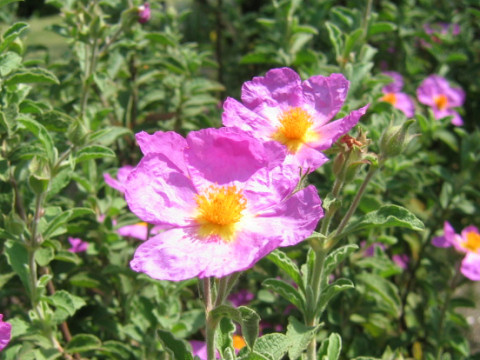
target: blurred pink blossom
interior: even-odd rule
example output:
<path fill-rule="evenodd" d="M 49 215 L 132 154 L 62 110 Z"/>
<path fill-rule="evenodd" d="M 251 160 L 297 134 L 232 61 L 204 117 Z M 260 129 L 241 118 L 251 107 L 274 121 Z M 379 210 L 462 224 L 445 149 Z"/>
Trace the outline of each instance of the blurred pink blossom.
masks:
<path fill-rule="evenodd" d="M 387 102 L 404 113 L 407 118 L 413 117 L 415 112 L 415 108 L 414 103 L 411 97 L 405 93 L 401 92 L 403 85 L 403 79 L 402 75 L 397 72 L 391 71 L 387 71 L 382 73 L 392 78 L 393 82 L 384 86 L 382 89 L 384 95 L 379 99 L 382 101 Z"/>
<path fill-rule="evenodd" d="M 444 232 L 443 236 L 435 237 L 432 240 L 432 244 L 437 247 L 448 247 L 453 246 L 458 252 L 466 254 L 462 261 L 460 270 L 464 276 L 474 281 L 480 281 L 480 234 L 476 226 L 469 226 L 462 230 L 461 234 L 456 234 L 454 229 L 449 222 L 444 222 Z"/>
<path fill-rule="evenodd" d="M 11 324 L 3 321 L 3 314 L 0 314 L 0 351 L 2 350 L 7 346 L 11 339 Z"/>
<path fill-rule="evenodd" d="M 78 238 L 68 237 L 68 241 L 69 241 L 71 245 L 70 249 L 67 250 L 74 253 L 82 252 L 85 252 L 87 249 L 89 245 L 89 243 L 82 240 L 83 239 Z"/>
<path fill-rule="evenodd" d="M 147 2 L 138 7 L 138 22 L 142 24 L 143 24 L 149 21 L 151 17 L 151 11 L 150 6 L 148 2 Z"/>

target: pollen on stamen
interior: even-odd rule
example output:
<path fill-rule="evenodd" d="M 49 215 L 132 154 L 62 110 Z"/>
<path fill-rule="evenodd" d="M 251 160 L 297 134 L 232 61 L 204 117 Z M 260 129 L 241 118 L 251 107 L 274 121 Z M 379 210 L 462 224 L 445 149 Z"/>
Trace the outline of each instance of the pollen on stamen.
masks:
<path fill-rule="evenodd" d="M 438 95 L 434 96 L 434 102 L 436 106 L 439 110 L 445 110 L 448 106 L 448 99 L 446 95 L 442 94 L 440 95 Z"/>
<path fill-rule="evenodd" d="M 479 234 L 475 232 L 468 232 L 466 236 L 466 240 L 467 241 L 462 244 L 464 248 L 473 252 L 478 253 L 480 250 L 480 234 Z"/>
<path fill-rule="evenodd" d="M 236 231 L 237 225 L 242 218 L 247 202 L 241 191 L 234 186 L 220 187 L 214 186 L 210 186 L 205 192 L 196 196 L 197 210 L 196 222 L 200 225 L 199 234 L 202 237 L 217 235 L 221 237 L 224 241 L 231 241 L 234 237 Z"/>
<path fill-rule="evenodd" d="M 308 141 L 312 136 L 311 128 L 313 124 L 312 116 L 306 111 L 299 107 L 294 107 L 282 112 L 279 118 L 280 125 L 272 137 L 275 140 L 287 146 L 290 153 L 296 153 L 302 145 Z"/>
<path fill-rule="evenodd" d="M 394 106 L 396 105 L 397 99 L 396 94 L 394 93 L 387 93 L 379 99 L 382 101 L 387 102 Z"/>

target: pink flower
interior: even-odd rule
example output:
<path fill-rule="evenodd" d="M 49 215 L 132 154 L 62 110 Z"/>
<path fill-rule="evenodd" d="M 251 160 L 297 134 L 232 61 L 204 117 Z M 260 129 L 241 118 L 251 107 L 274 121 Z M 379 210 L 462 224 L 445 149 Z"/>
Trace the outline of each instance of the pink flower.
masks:
<path fill-rule="evenodd" d="M 68 237 L 68 241 L 70 242 L 71 246 L 71 248 L 67 250 L 74 253 L 82 252 L 86 251 L 89 245 L 89 243 L 84 241 L 79 238 Z"/>
<path fill-rule="evenodd" d="M 375 251 L 375 248 L 378 247 L 383 250 L 387 249 L 386 248 L 384 244 L 382 243 L 377 242 L 370 245 L 366 248 L 365 249 L 366 241 L 362 241 L 360 244 L 360 246 L 364 248 L 364 256 L 370 257 L 374 255 Z"/>
<path fill-rule="evenodd" d="M 460 28 L 459 24 L 455 24 L 453 23 L 451 24 L 443 22 L 439 22 L 439 23 L 430 24 L 426 24 L 423 26 L 425 33 L 431 35 L 435 34 L 446 35 L 450 33 L 454 36 L 458 36 L 460 32 Z"/>
<path fill-rule="evenodd" d="M 382 101 L 387 102 L 404 113 L 407 118 L 413 117 L 415 110 L 413 101 L 410 96 L 405 93 L 401 92 L 403 85 L 403 77 L 398 72 L 388 71 L 383 73 L 384 74 L 391 77 L 393 80 L 393 82 L 383 87 L 381 91 L 385 94 L 379 99 Z"/>
<path fill-rule="evenodd" d="M 268 71 L 264 77 L 256 77 L 249 81 L 244 83 L 242 87 L 241 103 L 231 98 L 227 98 L 224 104 L 223 125 L 230 127 L 236 127 L 246 131 L 263 140 L 274 140 L 280 143 L 288 150 L 287 161 L 295 164 L 308 171 L 313 171 L 329 159 L 320 151 L 330 148 L 335 141 L 356 125 L 360 117 L 365 114 L 368 106 L 354 111 L 344 118 L 331 122 L 330 121 L 340 109 L 346 99 L 349 83 L 342 74 L 333 74 L 327 77 L 321 76 L 314 76 L 302 82 L 298 74 L 290 68 L 278 68 Z"/>
<path fill-rule="evenodd" d="M 117 175 L 117 179 L 113 178 L 110 174 L 106 173 L 103 174 L 104 180 L 106 184 L 122 193 L 124 193 L 125 189 L 124 190 L 124 185 L 129 174 L 133 169 L 133 166 L 127 165 L 125 165 L 118 169 Z"/>
<path fill-rule="evenodd" d="M 452 246 L 459 252 L 466 254 L 462 262 L 460 269 L 463 275 L 471 280 L 476 281 L 480 281 L 480 234 L 478 230 L 475 226 L 468 226 L 460 234 L 456 234 L 452 226 L 448 222 L 444 222 L 444 235 L 439 237 L 432 238 L 432 244 L 437 247 L 448 247 Z"/>
<path fill-rule="evenodd" d="M 255 297 L 255 295 L 251 292 L 245 289 L 242 289 L 238 291 L 229 295 L 228 300 L 236 307 L 243 306 L 241 305 L 246 305 L 252 301 Z"/>
<path fill-rule="evenodd" d="M 11 324 L 7 322 L 3 322 L 3 314 L 0 314 L 0 351 L 4 349 L 7 346 L 11 339 Z"/>
<path fill-rule="evenodd" d="M 122 226 L 117 231 L 118 234 L 125 237 L 131 237 L 136 239 L 145 241 L 148 237 L 148 224 L 144 222 L 140 222 L 135 224 Z M 154 234 L 158 233 L 161 229 L 157 227 L 153 227 L 150 232 L 150 234 Z"/>
<path fill-rule="evenodd" d="M 451 87 L 446 79 L 437 75 L 429 75 L 421 84 L 417 90 L 417 96 L 419 101 L 424 104 L 432 107 L 433 112 L 436 119 L 440 119 L 449 116 L 453 116 L 452 123 L 457 126 L 463 125 L 463 121 L 459 114 L 451 108 L 463 106 L 465 98 L 465 92 L 460 88 L 455 88 Z"/>
<path fill-rule="evenodd" d="M 310 235 L 323 213 L 317 191 L 312 185 L 293 193 L 299 180 L 298 168 L 284 163 L 286 152 L 275 142 L 263 142 L 238 129 L 223 128 L 191 131 L 185 139 L 173 132 L 140 133 L 135 136 L 145 156 L 129 176 L 126 185 L 126 200 L 131 210 L 142 220 L 167 230 L 151 238 L 139 246 L 130 264 L 133 270 L 145 273 L 155 279 L 178 281 L 195 277 L 220 277 L 250 268 L 259 260 L 277 247 L 297 244 Z"/>
<path fill-rule="evenodd" d="M 410 257 L 406 254 L 396 254 L 392 256 L 392 258 L 393 262 L 401 268 L 405 270 L 406 269 L 408 268 L 408 265 L 410 261 Z"/>
<path fill-rule="evenodd" d="M 138 9 L 138 22 L 142 24 L 143 24 L 149 21 L 151 17 L 151 11 L 149 3 L 144 3 L 144 4 L 139 6 Z"/>

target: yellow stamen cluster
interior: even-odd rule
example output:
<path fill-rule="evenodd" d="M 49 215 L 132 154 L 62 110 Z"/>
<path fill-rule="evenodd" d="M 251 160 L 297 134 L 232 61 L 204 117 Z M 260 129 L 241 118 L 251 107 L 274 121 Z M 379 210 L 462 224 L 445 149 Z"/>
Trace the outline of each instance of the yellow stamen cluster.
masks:
<path fill-rule="evenodd" d="M 241 192 L 234 186 L 223 187 L 211 186 L 203 193 L 196 196 L 197 210 L 196 222 L 200 224 L 199 233 L 201 237 L 216 235 L 220 236 L 224 241 L 231 241 L 234 237 L 236 228 L 243 215 L 242 212 L 245 210 L 247 201 Z"/>
<path fill-rule="evenodd" d="M 387 102 L 394 106 L 396 105 L 397 99 L 396 94 L 394 93 L 387 93 L 379 99 L 382 101 Z"/>
<path fill-rule="evenodd" d="M 473 252 L 478 253 L 480 249 L 480 234 L 479 234 L 475 232 L 468 232 L 466 236 L 466 241 L 462 244 L 464 248 L 468 250 Z"/>
<path fill-rule="evenodd" d="M 275 140 L 287 146 L 290 153 L 296 153 L 302 145 L 310 140 L 315 136 L 311 128 L 313 124 L 313 120 L 310 114 L 300 107 L 294 107 L 282 112 L 279 118 L 280 125 L 272 137 Z"/>
<path fill-rule="evenodd" d="M 434 96 L 434 102 L 436 106 L 439 110 L 445 110 L 448 106 L 448 99 L 446 95 L 442 94 L 440 95 L 438 95 Z"/>

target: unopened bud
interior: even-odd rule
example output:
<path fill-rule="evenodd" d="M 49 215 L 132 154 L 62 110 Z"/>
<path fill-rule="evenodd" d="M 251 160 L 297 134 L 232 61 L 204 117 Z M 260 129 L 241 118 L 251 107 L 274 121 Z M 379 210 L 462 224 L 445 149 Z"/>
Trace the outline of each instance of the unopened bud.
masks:
<path fill-rule="evenodd" d="M 380 140 L 380 153 L 383 158 L 392 157 L 396 156 L 402 153 L 410 141 L 410 137 L 407 137 L 407 132 L 409 127 L 413 124 L 414 120 L 413 119 L 409 119 L 400 126 L 389 126 L 384 132 Z"/>

